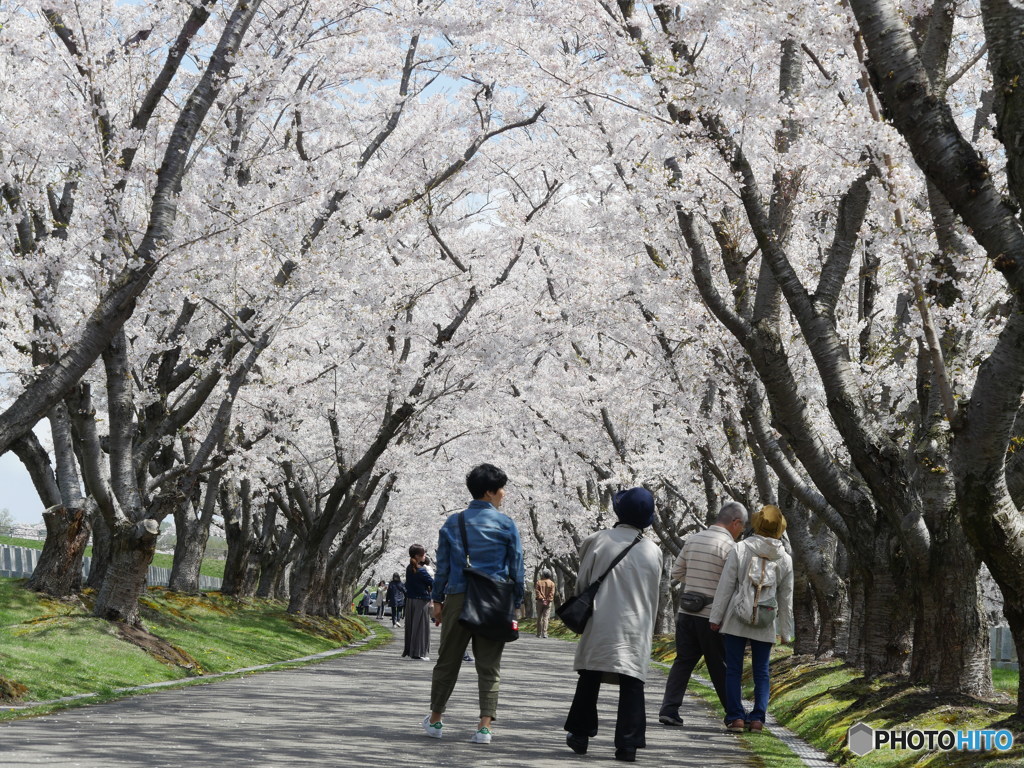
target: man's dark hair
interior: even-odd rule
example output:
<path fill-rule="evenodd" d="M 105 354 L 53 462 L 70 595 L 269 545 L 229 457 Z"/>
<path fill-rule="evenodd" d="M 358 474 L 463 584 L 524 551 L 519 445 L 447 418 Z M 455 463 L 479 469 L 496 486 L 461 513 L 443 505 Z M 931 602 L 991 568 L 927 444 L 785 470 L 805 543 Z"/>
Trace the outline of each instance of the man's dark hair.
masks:
<path fill-rule="evenodd" d="M 410 558 L 425 554 L 425 549 L 423 545 L 419 544 L 412 544 L 409 549 L 409 554 Z"/>
<path fill-rule="evenodd" d="M 508 478 L 502 470 L 490 464 L 485 463 L 474 467 L 468 474 L 466 478 L 466 485 L 473 499 L 480 499 L 488 492 L 496 492 L 507 484 Z"/>

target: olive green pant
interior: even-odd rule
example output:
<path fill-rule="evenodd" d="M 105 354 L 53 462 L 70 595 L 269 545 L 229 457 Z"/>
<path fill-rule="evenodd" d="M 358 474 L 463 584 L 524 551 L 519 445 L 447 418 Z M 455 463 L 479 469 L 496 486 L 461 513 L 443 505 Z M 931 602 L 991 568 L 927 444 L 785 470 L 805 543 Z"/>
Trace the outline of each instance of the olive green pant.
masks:
<path fill-rule="evenodd" d="M 496 718 L 500 681 L 500 664 L 505 642 L 495 641 L 474 635 L 457 621 L 464 602 L 464 593 L 446 595 L 443 606 L 440 645 L 432 675 L 431 696 L 431 712 L 443 713 L 457 681 L 465 652 L 471 641 L 478 679 L 480 717 Z"/>

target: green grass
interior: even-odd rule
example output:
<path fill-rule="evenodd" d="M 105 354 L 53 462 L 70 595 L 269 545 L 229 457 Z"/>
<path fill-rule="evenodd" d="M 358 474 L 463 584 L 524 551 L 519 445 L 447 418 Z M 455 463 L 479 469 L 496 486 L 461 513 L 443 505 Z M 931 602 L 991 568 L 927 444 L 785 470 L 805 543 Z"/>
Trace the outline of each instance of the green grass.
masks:
<path fill-rule="evenodd" d="M 1004 669 L 992 669 L 993 684 L 996 689 L 1011 695 L 1016 696 L 1020 677 L 1019 671 Z"/>
<path fill-rule="evenodd" d="M 360 637 L 375 633 L 385 640 L 389 633 L 378 627 L 368 627 L 355 618 L 323 619 L 288 615 L 281 602 L 252 599 L 239 600 L 211 592 L 201 596 L 178 595 L 159 588 L 149 589 L 141 604 L 145 628 L 164 642 L 157 645 L 180 653 L 178 665 L 160 660 L 151 653 L 121 638 L 114 624 L 90 616 L 88 606 L 79 601 L 56 601 L 23 589 L 22 579 L 0 579 L 0 688 L 18 689 L 21 702 L 44 701 L 84 693 L 99 693 L 103 697 L 115 696 L 114 689 L 165 681 L 195 682 L 197 674 L 219 673 L 296 658 L 343 646 Z M 24 716 L 24 712 L 0 712 L 0 719 Z"/>
<path fill-rule="evenodd" d="M 200 568 L 200 574 L 215 578 L 223 578 L 225 564 L 225 560 L 214 558 L 205 558 Z M 6 536 L 0 536 L 0 544 L 11 546 L 31 548 L 42 550 L 44 541 L 39 540 L 18 538 Z M 155 567 L 171 570 L 173 564 L 173 554 L 156 553 L 151 564 Z M 92 553 L 92 546 L 86 546 L 85 555 L 91 557 Z"/>
<path fill-rule="evenodd" d="M 783 658 L 773 664 L 772 712 L 780 722 L 823 751 L 836 763 L 863 768 L 908 768 L 915 765 L 924 768 L 984 766 L 1021 766 L 1024 759 L 1024 738 L 1020 722 L 1008 721 L 1014 710 L 1014 700 L 1004 694 L 991 702 L 960 696 L 939 696 L 926 689 L 889 677 L 866 679 L 859 671 L 838 661 L 818 662 L 795 658 Z M 959 730 L 1008 728 L 1016 732 L 1016 746 L 1008 752 L 951 753 L 902 750 L 877 750 L 859 758 L 844 746 L 848 727 L 858 722 L 865 722 L 873 727 L 900 730 L 922 729 Z"/>
<path fill-rule="evenodd" d="M 892 678 L 865 679 L 859 671 L 838 661 L 810 661 L 793 657 L 790 647 L 775 646 L 772 656 L 772 692 L 770 711 L 778 721 L 840 765 L 862 768 L 966 768 L 983 765 L 988 768 L 1020 768 L 1024 763 L 1024 736 L 1021 723 L 1007 720 L 1014 710 L 1018 672 L 993 670 L 997 694 L 993 702 L 960 697 L 939 696 Z M 859 758 L 844 746 L 848 728 L 861 720 L 876 728 L 957 730 L 1007 728 L 1015 732 L 1015 747 L 1008 752 L 950 753 L 915 751 L 876 751 Z M 787 747 L 776 739 L 748 737 L 747 742 L 766 766 L 798 767 Z M 667 667 L 675 657 L 674 637 L 658 636 L 652 648 L 652 658 Z M 718 711 L 720 706 L 713 690 L 691 680 L 690 688 Z M 750 696 L 753 689 L 748 666 L 744 681 L 745 695 Z M 706 676 L 702 663 L 695 672 Z"/>

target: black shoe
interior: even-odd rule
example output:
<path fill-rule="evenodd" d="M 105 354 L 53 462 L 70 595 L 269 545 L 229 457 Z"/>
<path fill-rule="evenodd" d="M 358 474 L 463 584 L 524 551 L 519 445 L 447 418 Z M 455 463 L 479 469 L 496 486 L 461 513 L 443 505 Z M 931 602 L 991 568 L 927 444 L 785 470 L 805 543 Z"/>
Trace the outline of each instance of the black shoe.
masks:
<path fill-rule="evenodd" d="M 577 754 L 582 755 L 587 753 L 588 745 L 588 737 L 584 736 L 577 736 L 572 733 L 568 733 L 566 737 L 566 744 Z"/>
<path fill-rule="evenodd" d="M 615 749 L 615 759 L 620 761 L 629 762 L 636 762 L 636 749 Z"/>
<path fill-rule="evenodd" d="M 667 714 L 659 715 L 659 723 L 670 726 L 680 727 L 684 725 L 683 719 L 677 715 Z"/>

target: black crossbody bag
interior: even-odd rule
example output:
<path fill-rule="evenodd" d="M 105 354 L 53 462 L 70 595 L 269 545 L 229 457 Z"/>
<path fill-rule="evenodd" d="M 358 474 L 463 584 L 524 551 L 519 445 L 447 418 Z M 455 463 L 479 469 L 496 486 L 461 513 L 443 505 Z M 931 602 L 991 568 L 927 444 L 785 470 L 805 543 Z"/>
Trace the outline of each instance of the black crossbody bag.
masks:
<path fill-rule="evenodd" d="M 518 626 L 515 616 L 515 581 L 499 579 L 471 565 L 464 516 L 460 512 L 459 523 L 466 561 L 463 571 L 466 583 L 465 599 L 458 621 L 473 633 L 491 640 L 506 642 L 517 640 L 519 636 Z"/>
<path fill-rule="evenodd" d="M 636 538 L 618 554 L 611 564 L 601 576 L 587 587 L 582 593 L 572 596 L 556 609 L 555 613 L 570 630 L 579 634 L 583 632 L 594 611 L 594 601 L 598 590 L 604 580 L 612 570 L 642 538 L 642 532 L 638 532 Z"/>

